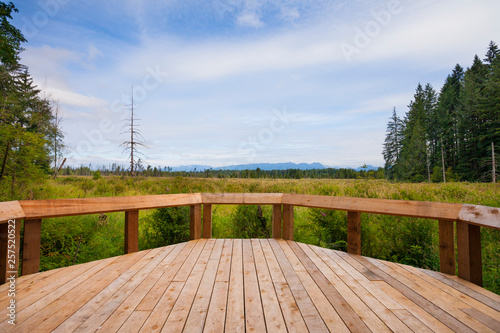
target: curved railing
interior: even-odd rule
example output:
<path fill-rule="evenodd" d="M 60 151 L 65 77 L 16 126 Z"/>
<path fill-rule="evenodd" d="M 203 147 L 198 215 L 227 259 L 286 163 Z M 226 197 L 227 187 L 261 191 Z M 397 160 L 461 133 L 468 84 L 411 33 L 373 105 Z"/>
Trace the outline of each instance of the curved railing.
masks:
<path fill-rule="evenodd" d="M 293 212 L 295 206 L 347 211 L 347 252 L 361 255 L 361 213 L 369 213 L 432 219 L 439 220 L 439 234 L 440 268 L 441 272 L 454 275 L 456 271 L 455 260 L 455 237 L 454 226 L 456 222 L 458 276 L 475 284 L 482 285 L 481 243 L 480 227 L 500 229 L 500 208 L 475 205 L 431 202 L 341 197 L 294 194 L 268 193 L 197 193 L 140 196 L 17 201 L 0 202 L 0 283 L 4 283 L 9 274 L 17 275 L 20 247 L 20 220 L 24 220 L 23 251 L 21 270 L 23 275 L 39 272 L 41 232 L 42 219 L 49 218 L 125 211 L 125 253 L 138 252 L 138 236 L 139 210 L 181 206 L 191 206 L 190 231 L 191 239 L 212 238 L 212 205 L 221 204 L 254 205 L 273 205 L 272 237 L 293 240 L 294 231 Z"/>

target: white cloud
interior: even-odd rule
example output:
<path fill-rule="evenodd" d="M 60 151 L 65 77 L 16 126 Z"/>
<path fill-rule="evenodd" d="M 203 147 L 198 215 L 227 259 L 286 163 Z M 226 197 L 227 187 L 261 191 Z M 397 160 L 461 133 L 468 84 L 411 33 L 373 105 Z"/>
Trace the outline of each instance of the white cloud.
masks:
<path fill-rule="evenodd" d="M 261 28 L 265 25 L 264 22 L 262 22 L 260 17 L 254 12 L 249 13 L 247 12 L 248 13 L 243 13 L 239 16 L 237 17 L 237 21 L 238 25 L 245 27 L 257 28 Z"/>

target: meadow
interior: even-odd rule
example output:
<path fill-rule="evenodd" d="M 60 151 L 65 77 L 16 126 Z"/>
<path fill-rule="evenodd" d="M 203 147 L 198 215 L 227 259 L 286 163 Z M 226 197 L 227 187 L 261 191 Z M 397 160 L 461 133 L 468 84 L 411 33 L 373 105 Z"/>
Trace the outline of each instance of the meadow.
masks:
<path fill-rule="evenodd" d="M 205 192 L 262 193 L 293 193 L 323 195 L 478 204 L 487 206 L 500 207 L 500 185 L 484 183 L 393 183 L 385 180 L 273 179 L 200 178 L 178 177 L 80 177 L 68 176 L 48 181 L 33 190 L 33 199 L 71 198 Z M 123 254 L 123 212 L 96 215 L 78 216 L 44 220 L 42 227 L 42 248 L 41 271 Z M 368 256 L 435 270 L 439 270 L 438 221 L 370 214 L 362 214 L 362 254 Z M 342 250 L 346 249 L 347 227 L 345 212 L 295 207 L 295 241 Z M 226 238 L 269 237 L 272 206 L 247 206 L 213 205 L 213 238 Z M 186 240 L 189 236 L 189 209 L 181 207 L 158 210 L 140 211 L 140 249 L 155 247 Z M 482 228 L 482 247 L 484 287 L 500 294 L 500 231 Z"/>

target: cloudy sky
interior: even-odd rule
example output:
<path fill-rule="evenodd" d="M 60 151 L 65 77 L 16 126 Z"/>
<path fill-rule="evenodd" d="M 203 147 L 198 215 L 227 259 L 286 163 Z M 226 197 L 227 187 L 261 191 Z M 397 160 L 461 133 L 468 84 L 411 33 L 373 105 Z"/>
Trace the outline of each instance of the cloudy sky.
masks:
<path fill-rule="evenodd" d="M 143 150 L 147 164 L 166 166 L 197 164 L 217 166 L 266 162 L 319 162 L 329 166 L 356 167 L 364 163 L 383 166 L 382 148 L 387 122 L 393 107 L 403 116 L 419 82 L 430 83 L 438 91 L 457 62 L 467 68 L 476 53 L 482 58 L 491 39 L 500 44 L 500 2 L 496 0 L 398 0 L 371 1 L 351 0 L 213 0 L 13 0 L 19 11 L 13 23 L 22 30 L 28 40 L 21 61 L 28 66 L 37 85 L 58 102 L 63 114 L 63 124 L 69 165 L 109 165 L 113 163 L 126 165 L 126 157 L 120 144 L 128 139 L 123 132 L 133 88 L 136 114 L 148 148 Z"/>

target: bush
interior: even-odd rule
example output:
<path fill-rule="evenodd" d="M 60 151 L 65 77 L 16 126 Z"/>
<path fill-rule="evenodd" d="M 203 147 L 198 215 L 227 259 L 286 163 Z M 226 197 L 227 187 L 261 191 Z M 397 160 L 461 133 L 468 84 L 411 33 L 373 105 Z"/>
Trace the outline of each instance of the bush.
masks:
<path fill-rule="evenodd" d="M 232 221 L 235 238 L 270 238 L 271 232 L 271 225 L 270 221 L 272 220 L 270 212 L 264 212 L 260 205 L 258 206 L 248 206 L 240 205 L 232 215 Z"/>
<path fill-rule="evenodd" d="M 141 221 L 140 226 L 141 230 L 140 247 L 142 249 L 154 248 L 179 243 L 189 241 L 190 237 L 190 211 L 189 207 L 186 206 L 182 207 L 176 207 L 162 208 L 155 210 L 152 214 Z"/>

